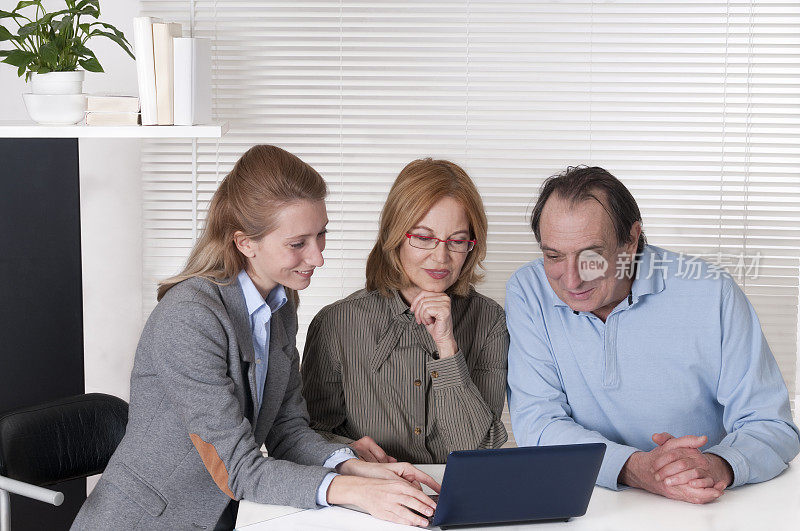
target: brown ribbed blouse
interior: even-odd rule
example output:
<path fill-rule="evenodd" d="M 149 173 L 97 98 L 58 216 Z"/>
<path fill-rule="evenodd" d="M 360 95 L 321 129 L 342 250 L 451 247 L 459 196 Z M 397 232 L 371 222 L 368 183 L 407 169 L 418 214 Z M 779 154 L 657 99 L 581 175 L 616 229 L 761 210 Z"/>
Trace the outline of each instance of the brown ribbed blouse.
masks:
<path fill-rule="evenodd" d="M 368 434 L 390 455 L 400 460 L 415 463 L 445 463 L 449 451 L 500 447 L 508 438 L 501 420 L 506 384 L 509 339 L 503 308 L 491 299 L 472 290 L 466 297 L 451 297 L 451 311 L 458 352 L 450 358 L 438 359 L 435 344 L 423 325 L 416 324 L 408 306 L 396 291 L 388 298 L 375 291 L 361 290 L 322 309 L 315 317 L 309 327 L 301 369 L 312 427 L 333 442 L 349 443 Z"/>

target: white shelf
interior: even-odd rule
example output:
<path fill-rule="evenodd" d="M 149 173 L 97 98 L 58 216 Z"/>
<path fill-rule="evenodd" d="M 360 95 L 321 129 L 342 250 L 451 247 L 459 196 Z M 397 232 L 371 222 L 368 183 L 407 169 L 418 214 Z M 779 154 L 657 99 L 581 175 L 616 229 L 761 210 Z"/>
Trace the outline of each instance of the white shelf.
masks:
<path fill-rule="evenodd" d="M 56 125 L 38 125 L 33 122 L 17 121 L 0 121 L 0 138 L 213 138 L 221 138 L 229 129 L 229 123 L 187 126 L 116 126 Z"/>

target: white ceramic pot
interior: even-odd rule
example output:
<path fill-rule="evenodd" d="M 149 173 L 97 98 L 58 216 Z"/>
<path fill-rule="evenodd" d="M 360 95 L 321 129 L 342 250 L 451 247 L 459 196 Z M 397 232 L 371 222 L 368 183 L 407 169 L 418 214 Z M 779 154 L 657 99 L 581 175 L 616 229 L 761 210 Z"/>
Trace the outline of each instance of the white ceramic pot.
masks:
<path fill-rule="evenodd" d="M 81 94 L 85 71 L 79 71 L 61 72 L 53 72 L 42 74 L 33 73 L 31 79 L 31 90 L 33 94 L 45 94 L 49 95 L 60 94 Z"/>
<path fill-rule="evenodd" d="M 87 106 L 86 97 L 82 92 L 82 85 L 85 75 L 85 71 L 71 71 L 67 72 L 52 72 L 44 74 L 32 74 L 31 81 L 31 94 L 23 94 L 23 98 L 30 117 L 37 123 L 51 125 L 62 125 L 75 124 L 84 118 Z"/>
<path fill-rule="evenodd" d="M 83 120 L 87 106 L 86 94 L 22 94 L 30 118 L 37 123 L 45 125 L 69 125 L 77 123 Z"/>

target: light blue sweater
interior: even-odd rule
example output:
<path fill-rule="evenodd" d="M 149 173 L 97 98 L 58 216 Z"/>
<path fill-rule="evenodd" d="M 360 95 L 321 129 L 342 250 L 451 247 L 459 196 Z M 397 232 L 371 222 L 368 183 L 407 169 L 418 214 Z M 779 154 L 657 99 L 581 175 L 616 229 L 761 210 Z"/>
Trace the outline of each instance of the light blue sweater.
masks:
<path fill-rule="evenodd" d="M 647 245 L 640 260 L 629 298 L 621 302 L 604 322 L 589 312 L 575 313 L 550 289 L 541 259 L 528 263 L 513 274 L 507 285 L 506 312 L 511 341 L 509 353 L 508 398 L 514 434 L 519 446 L 603 442 L 608 446 L 597 483 L 608 488 L 618 489 L 617 477 L 629 456 L 637 450 L 648 451 L 655 447 L 650 435 L 664 431 L 676 436 L 707 435 L 710 443 L 702 450 L 716 454 L 732 465 L 735 486 L 768 480 L 780 473 L 800 450 L 800 433 L 792 421 L 787 390 L 751 304 L 733 279 L 701 260 L 699 268 L 688 271 L 686 257 Z"/>

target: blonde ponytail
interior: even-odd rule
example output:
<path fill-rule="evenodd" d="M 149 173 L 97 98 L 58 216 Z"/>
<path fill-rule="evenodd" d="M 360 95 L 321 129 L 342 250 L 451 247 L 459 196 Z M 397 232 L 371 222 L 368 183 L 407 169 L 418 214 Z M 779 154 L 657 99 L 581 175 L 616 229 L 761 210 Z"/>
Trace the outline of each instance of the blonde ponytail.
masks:
<path fill-rule="evenodd" d="M 284 205 L 303 200 L 314 201 L 324 200 L 327 194 L 326 183 L 316 171 L 297 157 L 280 148 L 269 145 L 256 145 L 243 154 L 222 182 L 212 198 L 204 230 L 192 250 L 183 270 L 179 274 L 160 282 L 156 299 L 161 300 L 168 290 L 181 281 L 194 277 L 202 277 L 220 285 L 230 283 L 246 264 L 246 259 L 237 249 L 233 239 L 236 232 L 241 231 L 249 238 L 257 240 L 276 228 L 277 215 Z M 287 289 L 287 294 L 297 303 L 297 293 Z"/>

